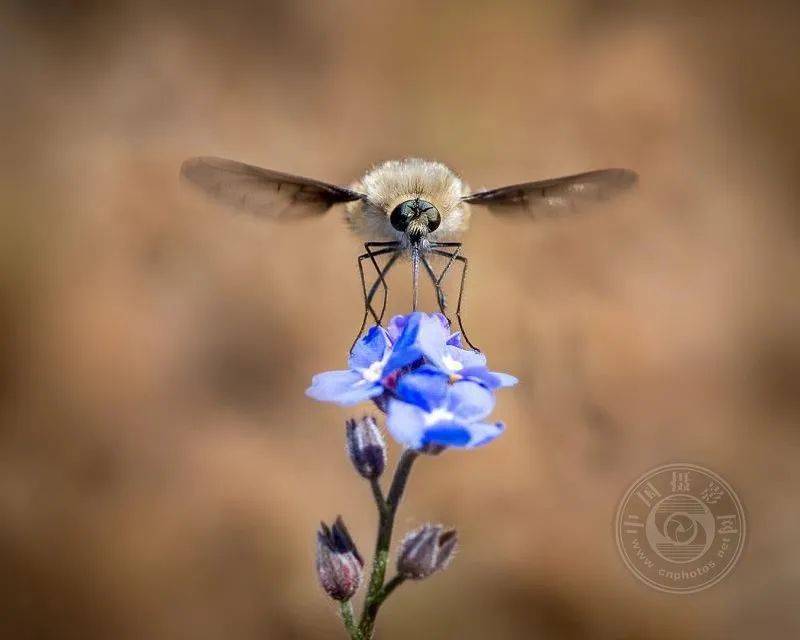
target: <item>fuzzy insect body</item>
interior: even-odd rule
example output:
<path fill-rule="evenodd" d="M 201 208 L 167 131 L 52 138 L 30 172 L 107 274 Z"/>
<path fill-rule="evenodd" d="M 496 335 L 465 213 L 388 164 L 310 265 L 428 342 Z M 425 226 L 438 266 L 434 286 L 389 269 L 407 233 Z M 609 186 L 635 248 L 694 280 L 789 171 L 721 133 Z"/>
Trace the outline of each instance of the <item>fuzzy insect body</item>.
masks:
<path fill-rule="evenodd" d="M 418 242 L 427 250 L 429 243 L 458 240 L 468 227 L 470 215 L 470 207 L 464 200 L 470 193 L 469 186 L 453 171 L 442 163 L 413 158 L 399 160 L 391 160 L 376 166 L 351 186 L 352 190 L 364 194 L 365 198 L 346 203 L 346 219 L 351 230 L 366 240 L 396 241 L 409 250 L 413 243 L 411 233 L 399 230 L 392 223 L 392 213 L 407 202 L 409 208 L 417 208 L 420 216 L 424 207 L 433 206 L 440 216 L 440 222 L 434 230 L 420 227 L 421 235 Z M 413 224 L 408 231 L 415 231 Z"/>

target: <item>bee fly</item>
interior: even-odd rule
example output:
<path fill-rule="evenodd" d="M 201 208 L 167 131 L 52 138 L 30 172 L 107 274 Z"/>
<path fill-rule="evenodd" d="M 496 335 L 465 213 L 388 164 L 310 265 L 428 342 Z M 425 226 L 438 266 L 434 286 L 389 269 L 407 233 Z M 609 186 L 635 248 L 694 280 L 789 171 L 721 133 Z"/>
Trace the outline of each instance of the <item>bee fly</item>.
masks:
<path fill-rule="evenodd" d="M 582 205 L 604 200 L 634 185 L 638 174 L 627 169 L 607 169 L 547 180 L 519 184 L 473 193 L 457 174 L 441 163 L 412 158 L 385 162 L 375 167 L 348 188 L 265 169 L 221 158 L 199 157 L 184 161 L 181 176 L 218 202 L 269 220 L 284 221 L 321 215 L 337 204 L 344 204 L 346 219 L 351 230 L 363 238 L 365 252 L 357 257 L 364 302 L 364 315 L 356 340 L 363 332 L 370 314 L 377 324 L 382 324 L 388 297 L 387 273 L 402 256 L 411 259 L 413 286 L 413 310 L 417 309 L 417 287 L 420 263 L 432 282 L 440 311 L 446 315 L 446 299 L 441 285 L 454 264 L 459 263 L 461 271 L 456 314 L 462 335 L 469 346 L 477 350 L 467 336 L 462 323 L 461 310 L 468 260 L 461 252 L 462 244 L 459 239 L 468 226 L 471 205 L 485 206 L 494 214 L 530 219 L 578 211 Z M 363 264 L 368 259 L 377 273 L 368 289 Z M 445 265 L 437 275 L 429 259 L 432 254 L 446 259 Z M 384 291 L 380 314 L 372 305 L 379 286 Z M 382 256 L 387 256 L 382 268 L 377 259 Z"/>

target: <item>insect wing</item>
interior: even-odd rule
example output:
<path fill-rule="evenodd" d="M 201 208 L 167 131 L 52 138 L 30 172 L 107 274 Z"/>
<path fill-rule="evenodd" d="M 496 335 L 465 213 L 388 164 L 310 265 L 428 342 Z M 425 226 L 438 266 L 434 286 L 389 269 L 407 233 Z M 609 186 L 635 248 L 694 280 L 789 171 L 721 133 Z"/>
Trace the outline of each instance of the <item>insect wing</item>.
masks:
<path fill-rule="evenodd" d="M 226 159 L 211 157 L 197 157 L 186 160 L 181 166 L 181 177 L 215 201 L 239 211 L 244 211 L 265 219 L 284 221 L 316 216 L 324 213 L 335 204 L 364 199 L 363 195 L 349 189 L 306 178 L 278 172 Z"/>
<path fill-rule="evenodd" d="M 582 210 L 586 205 L 607 200 L 635 185 L 639 178 L 635 172 L 625 169 L 605 169 L 565 177 L 519 184 L 483 191 L 469 195 L 462 200 L 467 203 L 487 206 L 492 213 L 522 217 L 535 218 L 573 212 Z"/>

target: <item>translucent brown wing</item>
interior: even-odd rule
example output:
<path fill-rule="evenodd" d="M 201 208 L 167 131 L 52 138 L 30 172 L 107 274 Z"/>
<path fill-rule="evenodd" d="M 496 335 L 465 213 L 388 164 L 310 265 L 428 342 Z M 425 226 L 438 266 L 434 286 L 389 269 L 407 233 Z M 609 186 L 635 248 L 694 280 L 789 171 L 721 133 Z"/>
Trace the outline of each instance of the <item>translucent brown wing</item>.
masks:
<path fill-rule="evenodd" d="M 480 192 L 468 196 L 463 199 L 467 203 L 486 206 L 494 213 L 502 215 L 513 215 L 536 218 L 583 210 L 585 205 L 606 200 L 636 184 L 638 176 L 635 172 L 625 169 L 605 169 L 575 175 L 508 186 Z"/>
<path fill-rule="evenodd" d="M 363 195 L 345 188 L 310 179 L 269 170 L 226 159 L 211 157 L 199 157 L 186 160 L 181 166 L 181 176 L 216 201 L 229 207 L 271 220 L 291 220 L 323 214 L 335 204 L 362 199 Z"/>

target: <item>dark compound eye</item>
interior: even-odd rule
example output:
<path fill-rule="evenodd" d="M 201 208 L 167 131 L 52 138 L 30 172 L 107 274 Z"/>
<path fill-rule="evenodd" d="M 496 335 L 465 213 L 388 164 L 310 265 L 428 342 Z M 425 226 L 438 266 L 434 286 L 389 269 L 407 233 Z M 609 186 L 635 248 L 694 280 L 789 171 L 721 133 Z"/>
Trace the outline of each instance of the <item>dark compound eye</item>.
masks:
<path fill-rule="evenodd" d="M 411 221 L 421 219 L 429 231 L 433 231 L 439 227 L 441 221 L 441 217 L 439 212 L 434 205 L 427 201 L 416 198 L 413 200 L 405 201 L 397 206 L 392 212 L 390 217 L 390 221 L 393 227 L 399 231 L 406 232 Z"/>
<path fill-rule="evenodd" d="M 393 227 L 398 231 L 405 232 L 410 221 L 414 219 L 417 215 L 413 209 L 414 200 L 401 203 L 393 210 L 390 217 L 390 221 Z"/>
<path fill-rule="evenodd" d="M 436 230 L 439 226 L 441 222 L 441 217 L 439 211 L 432 204 L 431 207 L 426 213 L 428 220 L 427 226 L 430 232 Z"/>

